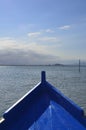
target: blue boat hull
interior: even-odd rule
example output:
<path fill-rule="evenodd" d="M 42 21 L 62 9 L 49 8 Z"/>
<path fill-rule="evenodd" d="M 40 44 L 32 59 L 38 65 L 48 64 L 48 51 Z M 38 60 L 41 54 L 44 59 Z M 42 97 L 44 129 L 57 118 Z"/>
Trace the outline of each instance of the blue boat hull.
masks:
<path fill-rule="evenodd" d="M 15 104 L 9 109 L 7 110 L 3 116 L 5 120 L 0 124 L 0 130 L 86 130 L 86 117 L 85 119 L 83 110 L 74 103 L 71 101 L 66 97 L 58 90 L 46 81 L 45 76 L 45 72 L 42 72 L 42 80 L 34 89 L 29 92 Z"/>

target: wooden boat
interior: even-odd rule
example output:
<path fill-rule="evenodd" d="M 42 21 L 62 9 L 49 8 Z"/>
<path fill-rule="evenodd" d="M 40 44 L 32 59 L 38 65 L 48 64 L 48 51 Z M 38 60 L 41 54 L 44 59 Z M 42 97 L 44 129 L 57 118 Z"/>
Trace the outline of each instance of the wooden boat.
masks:
<path fill-rule="evenodd" d="M 42 75 L 41 82 L 36 86 L 29 92 L 24 96 L 16 103 L 4 113 L 3 118 L 3 119 L 0 124 L 0 130 L 86 130 L 86 117 L 85 119 L 83 110 L 74 103 L 68 98 L 66 97 L 58 90 L 46 81 L 46 76 L 44 71 L 43 70 Z"/>

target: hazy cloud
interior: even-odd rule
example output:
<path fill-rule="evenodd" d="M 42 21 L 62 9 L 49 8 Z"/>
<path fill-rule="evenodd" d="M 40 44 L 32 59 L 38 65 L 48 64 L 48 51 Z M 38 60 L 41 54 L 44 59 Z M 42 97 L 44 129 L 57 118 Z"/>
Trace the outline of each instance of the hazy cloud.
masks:
<path fill-rule="evenodd" d="M 27 36 L 32 37 L 37 37 L 42 33 L 40 32 L 32 32 L 27 34 L 29 35 Z"/>
<path fill-rule="evenodd" d="M 0 53 L 0 64 L 4 64 L 9 65 L 7 64 L 16 65 L 14 64 L 19 65 L 34 65 L 35 64 L 36 65 L 41 64 L 39 65 L 44 64 L 52 64 L 56 62 L 54 61 L 58 61 L 59 58 L 55 56 L 44 54 L 38 53 L 30 50 L 26 51 L 24 50 L 17 49 L 13 50 L 5 50 L 1 52 Z"/>
<path fill-rule="evenodd" d="M 58 28 L 61 30 L 68 30 L 72 27 L 69 25 L 65 25 Z"/>
<path fill-rule="evenodd" d="M 40 37 L 39 40 L 43 42 L 53 42 L 51 43 L 55 42 L 58 42 L 60 40 L 56 37 Z"/>
<path fill-rule="evenodd" d="M 1 38 L 0 41 L 0 64 L 7 64 L 5 65 L 9 64 L 14 65 L 14 64 L 21 65 L 19 64 L 24 65 L 40 64 L 49 64 L 56 63 L 57 60 L 58 62 L 59 57 L 53 55 L 48 52 L 49 50 L 49 48 L 47 52 L 47 46 L 39 45 L 38 47 L 37 43 L 33 43 L 29 44 L 31 43 L 26 44 L 24 43 L 20 43 L 20 42 L 10 38 Z"/>
<path fill-rule="evenodd" d="M 54 30 L 48 29 L 46 29 L 45 32 L 50 33 L 54 33 Z"/>

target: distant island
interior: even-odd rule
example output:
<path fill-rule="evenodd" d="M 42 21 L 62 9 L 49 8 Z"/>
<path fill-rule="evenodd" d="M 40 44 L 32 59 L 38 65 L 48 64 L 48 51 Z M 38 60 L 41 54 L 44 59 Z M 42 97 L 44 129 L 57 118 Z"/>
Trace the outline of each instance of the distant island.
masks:
<path fill-rule="evenodd" d="M 40 63 L 33 63 L 35 64 L 28 63 L 22 62 L 24 63 L 18 63 L 16 62 L 17 63 L 4 62 L 6 63 L 0 62 L 0 66 L 57 66 L 60 67 L 60 66 L 64 67 L 62 66 L 67 67 L 65 66 L 70 67 L 80 67 L 78 68 L 82 67 L 86 67 L 86 61 L 81 61 L 80 59 L 78 60 L 69 62 L 63 61 L 64 62 L 60 61 L 58 61 L 51 63 L 53 62 L 49 63 L 50 62 L 46 63 L 43 63 L 42 61 L 42 64 L 40 60 Z"/>
<path fill-rule="evenodd" d="M 60 66 L 58 67 L 62 66 L 66 67 L 65 66 L 69 67 L 67 66 L 72 67 L 78 67 L 76 66 L 86 67 L 86 64 L 77 64 L 79 63 L 73 64 L 63 64 L 59 63 L 56 63 L 52 64 L 0 64 L 0 66 Z"/>

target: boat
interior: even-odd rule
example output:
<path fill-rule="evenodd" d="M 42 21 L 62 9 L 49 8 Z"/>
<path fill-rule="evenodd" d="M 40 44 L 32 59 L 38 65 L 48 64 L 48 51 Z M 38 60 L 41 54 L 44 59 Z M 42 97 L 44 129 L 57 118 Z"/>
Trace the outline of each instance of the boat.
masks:
<path fill-rule="evenodd" d="M 0 130 L 86 130 L 86 118 L 84 115 L 84 111 L 77 105 L 67 97 L 63 94 L 56 88 L 48 82 L 46 80 L 46 75 L 45 71 L 42 71 L 41 82 L 37 84 L 34 88 L 27 93 L 11 107 L 3 114 L 3 117 L 0 122 Z"/>

